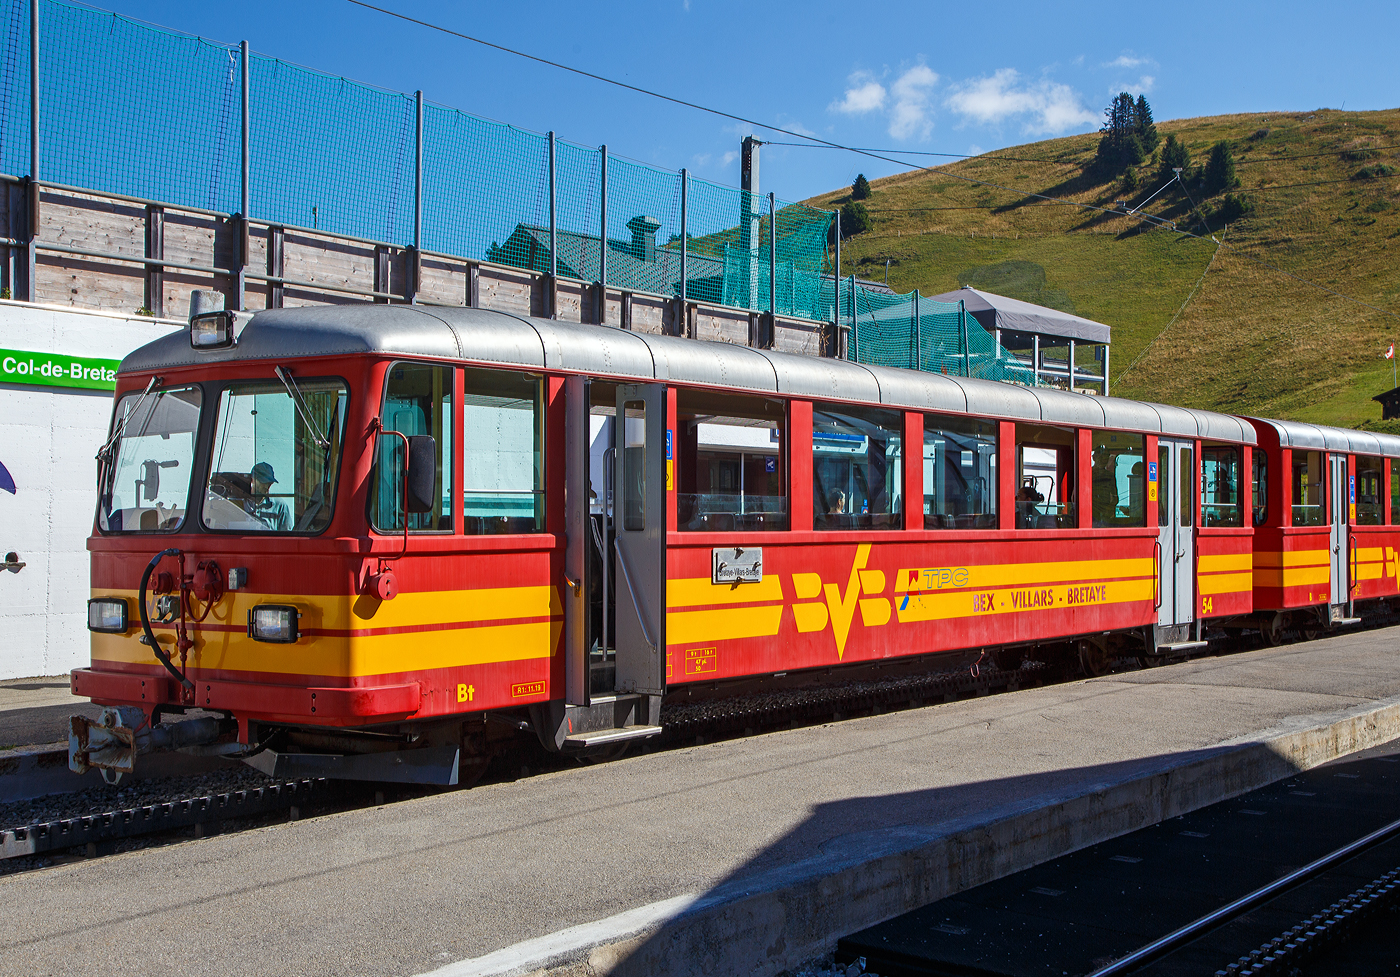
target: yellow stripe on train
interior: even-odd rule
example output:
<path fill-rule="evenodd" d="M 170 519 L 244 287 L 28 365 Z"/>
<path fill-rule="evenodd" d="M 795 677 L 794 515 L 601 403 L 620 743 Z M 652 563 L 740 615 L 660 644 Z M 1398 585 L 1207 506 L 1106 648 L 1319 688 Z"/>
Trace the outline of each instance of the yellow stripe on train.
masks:
<path fill-rule="evenodd" d="M 968 588 L 1009 587 L 1091 579 L 1149 577 L 1156 572 L 1152 558 L 1116 559 L 1015 564 L 996 564 L 955 567 L 901 569 L 895 577 L 894 593 L 899 593 Z"/>
<path fill-rule="evenodd" d="M 1063 610 L 1092 605 L 1102 605 L 1153 600 L 1155 583 L 1151 578 L 1027 588 L 1005 588 L 942 594 L 914 594 L 896 601 L 898 620 L 903 623 L 1047 610 Z"/>

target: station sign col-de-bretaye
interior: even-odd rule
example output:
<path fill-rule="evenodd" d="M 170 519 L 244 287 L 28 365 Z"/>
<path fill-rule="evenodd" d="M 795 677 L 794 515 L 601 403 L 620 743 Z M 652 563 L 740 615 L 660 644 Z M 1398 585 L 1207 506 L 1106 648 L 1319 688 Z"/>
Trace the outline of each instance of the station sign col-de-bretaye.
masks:
<path fill-rule="evenodd" d="M 0 383 L 91 389 L 114 391 L 119 360 L 57 353 L 46 353 L 0 348 Z"/>

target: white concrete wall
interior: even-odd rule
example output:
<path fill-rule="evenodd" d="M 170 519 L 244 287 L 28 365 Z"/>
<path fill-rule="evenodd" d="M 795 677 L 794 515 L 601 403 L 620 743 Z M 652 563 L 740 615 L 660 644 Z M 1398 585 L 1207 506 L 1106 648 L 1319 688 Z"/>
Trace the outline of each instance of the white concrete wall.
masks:
<path fill-rule="evenodd" d="M 0 679 L 61 674 L 90 660 L 85 606 L 89 593 L 89 561 L 85 543 L 92 529 L 96 500 L 94 456 L 106 437 L 112 402 L 109 392 L 0 383 L 0 458 L 16 483 L 15 495 L 0 490 L 0 554 L 15 550 L 27 564 L 18 574 L 0 572 Z M 0 347 L 119 359 L 134 348 L 185 325 L 182 321 L 107 314 L 0 300 Z"/>

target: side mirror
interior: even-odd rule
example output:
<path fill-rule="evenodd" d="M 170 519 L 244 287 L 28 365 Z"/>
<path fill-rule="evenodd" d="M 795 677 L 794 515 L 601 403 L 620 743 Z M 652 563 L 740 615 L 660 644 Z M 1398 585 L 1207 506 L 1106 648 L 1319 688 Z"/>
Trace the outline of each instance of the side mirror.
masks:
<path fill-rule="evenodd" d="M 436 498 L 437 454 L 435 439 L 428 435 L 408 436 L 408 458 L 406 510 L 411 513 L 424 513 L 436 511 L 441 502 Z"/>

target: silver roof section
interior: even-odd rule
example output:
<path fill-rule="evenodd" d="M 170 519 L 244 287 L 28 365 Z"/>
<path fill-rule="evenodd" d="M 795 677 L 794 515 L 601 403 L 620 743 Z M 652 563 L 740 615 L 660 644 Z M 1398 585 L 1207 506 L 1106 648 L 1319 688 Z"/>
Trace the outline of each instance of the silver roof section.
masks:
<path fill-rule="evenodd" d="M 1284 421 L 1250 417 L 1249 421 L 1272 428 L 1278 435 L 1281 446 L 1287 447 L 1400 457 L 1400 437 L 1378 432 L 1366 432 L 1294 421 Z"/>
<path fill-rule="evenodd" d="M 139 348 L 122 360 L 121 373 L 144 372 L 211 362 L 274 360 L 370 353 L 466 360 L 483 364 L 570 371 L 621 380 L 680 382 L 912 409 L 974 414 L 1071 426 L 1095 427 L 1256 443 L 1253 427 L 1227 415 L 976 379 L 857 364 L 851 362 L 553 320 L 526 318 L 494 310 L 396 305 L 340 305 L 263 311 L 252 317 L 232 350 L 195 351 L 189 347 L 187 330 L 178 331 Z M 1400 440 L 1392 439 L 1400 456 Z"/>

